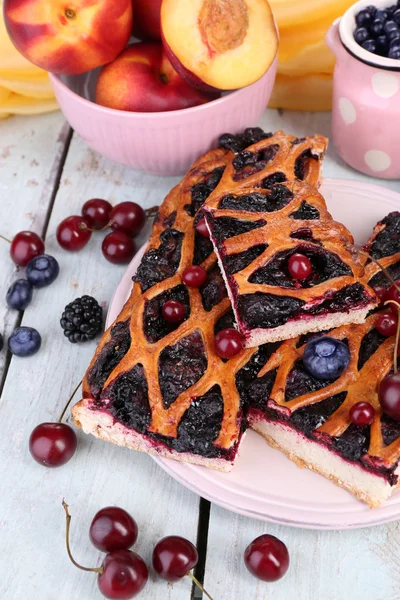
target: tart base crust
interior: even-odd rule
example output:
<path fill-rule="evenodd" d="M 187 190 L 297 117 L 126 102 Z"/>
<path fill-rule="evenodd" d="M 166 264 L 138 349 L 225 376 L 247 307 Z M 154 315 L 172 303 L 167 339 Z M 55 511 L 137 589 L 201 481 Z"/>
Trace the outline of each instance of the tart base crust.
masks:
<path fill-rule="evenodd" d="M 167 458 L 182 462 L 203 466 L 224 472 L 230 472 L 233 466 L 233 461 L 220 458 L 209 458 L 194 454 L 189 452 L 181 453 L 169 448 L 161 443 L 158 444 L 149 439 L 144 435 L 124 426 L 120 422 L 115 421 L 113 417 L 104 411 L 92 409 L 88 406 L 86 401 L 82 400 L 72 408 L 72 412 L 75 424 L 83 430 L 87 434 L 91 434 L 96 437 L 119 446 L 154 455 L 163 458 Z"/>

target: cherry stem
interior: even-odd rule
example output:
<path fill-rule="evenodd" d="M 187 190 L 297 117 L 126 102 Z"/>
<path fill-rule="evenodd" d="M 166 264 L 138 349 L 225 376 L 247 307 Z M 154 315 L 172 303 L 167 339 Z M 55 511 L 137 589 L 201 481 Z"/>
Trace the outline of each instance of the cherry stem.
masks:
<path fill-rule="evenodd" d="M 194 583 L 200 590 L 202 593 L 206 595 L 209 600 L 213 600 L 212 598 L 204 588 L 202 585 L 194 575 L 190 572 L 188 572 L 187 575 Z"/>
<path fill-rule="evenodd" d="M 81 570 L 88 572 L 94 572 L 99 574 L 103 574 L 103 567 L 94 568 L 90 568 L 84 567 L 75 561 L 72 555 L 70 547 L 70 540 L 69 542 L 70 534 L 70 528 L 71 516 L 69 512 L 69 507 L 63 498 L 62 505 L 65 511 L 66 517 L 66 545 L 67 551 L 69 558 L 74 565 Z"/>
<path fill-rule="evenodd" d="M 397 302 L 393 300 L 387 300 L 384 305 L 392 304 L 396 306 L 398 311 L 398 321 L 395 341 L 394 354 L 393 369 L 394 367 L 394 374 L 397 374 L 398 371 L 397 366 L 398 349 L 399 345 L 400 335 L 400 304 Z"/>
<path fill-rule="evenodd" d="M 379 260 L 374 258 L 367 253 L 361 250 L 358 250 L 360 254 L 366 257 L 379 266 L 379 267 L 390 282 L 394 285 L 396 289 L 400 292 L 400 289 L 396 282 L 391 276 L 387 269 L 383 266 Z"/>
<path fill-rule="evenodd" d="M 147 218 L 152 218 L 156 217 L 157 214 L 159 209 L 159 206 L 154 206 L 152 207 L 144 210 Z"/>
<path fill-rule="evenodd" d="M 59 419 L 58 418 L 58 423 L 61 423 L 64 416 L 72 400 L 77 392 L 83 381 L 84 380 L 81 380 L 76 387 L 70 396 L 63 410 Z"/>
<path fill-rule="evenodd" d="M 4 236 L 2 235 L 0 235 L 0 238 L 9 243 L 10 244 L 12 243 L 11 240 L 10 240 Z"/>

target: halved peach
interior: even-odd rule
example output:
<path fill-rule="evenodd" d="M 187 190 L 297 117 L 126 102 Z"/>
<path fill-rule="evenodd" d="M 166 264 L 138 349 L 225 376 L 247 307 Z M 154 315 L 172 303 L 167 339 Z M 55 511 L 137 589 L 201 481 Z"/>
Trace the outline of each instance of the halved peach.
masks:
<path fill-rule="evenodd" d="M 164 47 L 171 62 L 180 75 L 191 84 L 201 88 L 210 87 L 222 90 L 230 90 L 244 87 L 256 81 L 268 70 L 276 55 L 278 47 L 278 37 L 275 22 L 267 0 L 193 0 L 182 2 L 182 0 L 163 0 L 161 11 L 161 24 Z"/>

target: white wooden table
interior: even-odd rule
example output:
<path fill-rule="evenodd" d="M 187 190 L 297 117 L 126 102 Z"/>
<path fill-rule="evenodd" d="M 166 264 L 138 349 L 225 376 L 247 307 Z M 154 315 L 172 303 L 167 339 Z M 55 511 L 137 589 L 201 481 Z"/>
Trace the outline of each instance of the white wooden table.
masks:
<path fill-rule="evenodd" d="M 79 433 L 79 449 L 72 461 L 61 469 L 45 470 L 31 459 L 28 450 L 28 438 L 33 427 L 40 422 L 57 419 L 69 395 L 81 378 L 94 352 L 95 342 L 84 345 L 71 345 L 62 334 L 59 319 L 64 306 L 78 296 L 88 293 L 107 305 L 125 269 L 106 262 L 101 253 L 102 234 L 94 236 L 86 248 L 77 254 L 62 252 L 55 239 L 56 226 L 64 217 L 79 213 L 83 202 L 92 197 L 104 197 L 115 203 L 133 199 L 146 208 L 159 203 L 178 179 L 149 176 L 114 164 L 91 151 L 77 135 L 73 135 L 60 113 L 37 117 L 13 118 L 0 123 L 0 233 L 10 238 L 20 230 L 31 229 L 45 236 L 47 251 L 59 259 L 61 274 L 51 287 L 36 292 L 32 303 L 22 315 L 8 309 L 4 300 L 0 300 L 0 330 L 7 337 L 19 323 L 37 328 L 44 339 L 40 353 L 29 359 L 11 358 L 4 349 L 0 357 L 0 600 L 94 600 L 100 597 L 95 576 L 77 570 L 69 563 L 64 546 L 64 515 L 60 502 L 65 496 L 72 514 L 72 547 L 77 559 L 89 566 L 100 564 L 101 556 L 90 544 L 88 534 L 89 523 L 99 508 L 112 504 L 124 507 L 138 520 L 140 531 L 137 549 L 149 563 L 153 546 L 158 539 L 167 534 L 183 535 L 199 545 L 201 559 L 197 573 L 216 600 L 400 600 L 400 529 L 397 523 L 377 528 L 343 532 L 306 531 L 259 522 L 238 516 L 200 499 L 168 476 L 147 456 L 110 445 Z M 242 558 L 244 549 L 253 538 L 267 531 L 287 542 L 291 557 L 291 568 L 285 578 L 274 584 L 260 583 L 247 573 Z M 299 136 L 316 132 L 330 135 L 330 113 L 285 113 L 267 110 L 260 124 L 267 130 L 284 129 Z M 149 583 L 140 597 L 144 600 L 188 600 L 200 597 L 187 579 L 170 586 L 151 575 Z M 324 176 L 370 180 L 344 166 L 331 145 L 324 168 Z M 1 297 L 19 273 L 9 258 L 9 246 L 0 240 Z M 400 191 L 400 182 L 380 182 L 388 187 Z"/>

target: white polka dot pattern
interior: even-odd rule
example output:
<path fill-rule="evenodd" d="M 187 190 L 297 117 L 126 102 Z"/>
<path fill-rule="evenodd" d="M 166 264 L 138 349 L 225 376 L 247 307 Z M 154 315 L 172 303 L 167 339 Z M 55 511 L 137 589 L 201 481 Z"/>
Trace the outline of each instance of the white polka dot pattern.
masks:
<path fill-rule="evenodd" d="M 344 97 L 339 98 L 339 110 L 344 122 L 347 124 L 351 124 L 355 122 L 357 117 L 355 108 L 351 101 Z"/>
<path fill-rule="evenodd" d="M 392 162 L 390 156 L 386 152 L 379 150 L 370 150 L 365 153 L 364 159 L 366 164 L 372 171 L 377 172 L 382 172 L 389 168 Z"/>
<path fill-rule="evenodd" d="M 398 91 L 400 86 L 398 76 L 390 73 L 384 72 L 375 72 L 372 76 L 371 80 L 372 86 L 374 92 L 378 97 L 385 98 L 390 98 L 395 95 Z"/>

